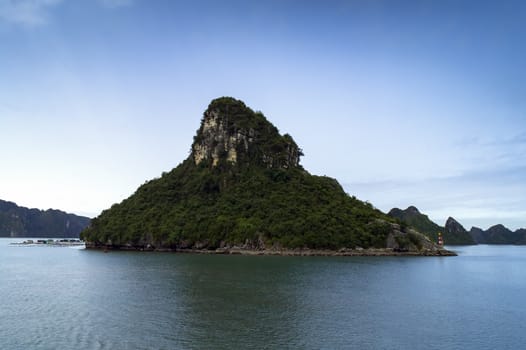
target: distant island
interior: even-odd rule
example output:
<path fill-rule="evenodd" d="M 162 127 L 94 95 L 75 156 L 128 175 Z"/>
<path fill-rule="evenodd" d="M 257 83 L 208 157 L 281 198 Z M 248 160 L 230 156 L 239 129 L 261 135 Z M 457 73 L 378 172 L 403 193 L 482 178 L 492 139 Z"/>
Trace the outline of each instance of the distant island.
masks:
<path fill-rule="evenodd" d="M 426 236 L 409 227 L 402 226 L 393 218 L 376 209 L 372 205 L 347 194 L 336 180 L 328 177 L 312 175 L 300 165 L 302 151 L 290 135 L 280 133 L 261 112 L 255 112 L 240 101 L 230 97 L 222 97 L 212 101 L 204 113 L 200 126 L 194 138 L 189 157 L 173 170 L 140 186 L 133 195 L 101 213 L 81 234 L 88 248 L 140 250 L 161 250 L 207 253 L 321 255 L 454 255 L 433 242 Z"/>
<path fill-rule="evenodd" d="M 90 222 L 90 218 L 66 213 L 59 210 L 50 209 L 46 210 L 32 209 L 21 207 L 12 202 L 0 200 L 0 237 L 31 237 L 54 238 L 78 238 L 81 231 L 87 227 Z"/>
<path fill-rule="evenodd" d="M 429 219 L 428 216 L 422 213 L 415 206 L 411 206 L 404 210 L 398 208 L 394 208 L 387 214 L 398 220 L 400 224 L 410 226 L 429 237 L 433 241 L 437 241 L 438 232 L 442 233 L 446 245 L 464 245 L 487 244 L 503 244 L 526 245 L 526 229 L 520 229 L 512 231 L 500 224 L 495 225 L 486 230 L 484 230 L 473 226 L 468 232 L 458 221 L 451 217 L 448 218 L 444 226 L 440 226 Z"/>

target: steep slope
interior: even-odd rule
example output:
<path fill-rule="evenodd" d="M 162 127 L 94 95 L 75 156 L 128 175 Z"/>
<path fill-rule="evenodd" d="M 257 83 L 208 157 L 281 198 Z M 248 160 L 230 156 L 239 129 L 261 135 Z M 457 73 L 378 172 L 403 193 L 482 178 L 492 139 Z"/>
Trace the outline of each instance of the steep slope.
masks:
<path fill-rule="evenodd" d="M 446 222 L 444 230 L 445 243 L 446 242 L 451 245 L 456 244 L 472 244 L 470 245 L 477 244 L 467 230 L 458 222 L 453 218 L 449 217 Z"/>
<path fill-rule="evenodd" d="M 254 112 L 241 101 L 225 97 L 212 101 L 205 113 L 193 142 L 190 156 L 175 169 L 141 186 L 131 197 L 103 212 L 82 234 L 89 247 L 101 247 L 135 249 L 151 248 L 162 249 L 205 249 L 212 250 L 237 246 L 246 249 L 263 249 L 300 248 L 323 249 L 387 247 L 388 237 L 392 248 L 405 248 L 395 242 L 410 242 L 392 238 L 406 234 L 397 230 L 391 219 L 370 205 L 346 194 L 337 181 L 331 178 L 310 175 L 300 164 L 301 150 L 290 135 L 283 135 L 259 112 Z M 415 233 L 410 247 L 437 249 L 429 242 L 423 242 L 424 238 Z"/>
<path fill-rule="evenodd" d="M 0 237 L 42 237 L 65 238 L 75 238 L 79 237 L 80 232 L 89 225 L 90 220 L 89 218 L 66 213 L 62 211 L 50 209 L 45 211 L 20 207 L 14 203 L 0 200 Z"/>

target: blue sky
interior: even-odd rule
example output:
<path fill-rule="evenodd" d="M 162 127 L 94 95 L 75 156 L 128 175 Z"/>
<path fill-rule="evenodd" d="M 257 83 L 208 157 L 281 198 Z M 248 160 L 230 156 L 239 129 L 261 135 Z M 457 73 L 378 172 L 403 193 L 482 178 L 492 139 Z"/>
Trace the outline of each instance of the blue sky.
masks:
<path fill-rule="evenodd" d="M 526 226 L 526 109 L 526 6 L 520 1 L 399 1 L 395 0 L 301 1 L 286 0 L 252 1 L 70 0 L 0 0 L 0 153 L 3 169 L 0 173 L 0 197 L 28 207 L 55 208 L 91 216 L 131 195 L 141 183 L 173 168 L 188 156 L 192 139 L 210 99 L 221 96 L 235 96 L 266 115 L 281 131 L 290 133 L 304 150 L 303 166 L 313 174 L 336 177 L 348 192 L 384 211 L 413 204 L 441 225 L 451 215 L 467 227 L 502 223 L 513 229 Z"/>

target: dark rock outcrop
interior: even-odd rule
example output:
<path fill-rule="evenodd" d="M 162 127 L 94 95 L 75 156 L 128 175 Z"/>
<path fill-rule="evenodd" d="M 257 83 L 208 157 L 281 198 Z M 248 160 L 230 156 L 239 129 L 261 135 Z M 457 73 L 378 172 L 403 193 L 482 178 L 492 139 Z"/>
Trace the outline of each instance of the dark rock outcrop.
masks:
<path fill-rule="evenodd" d="M 456 241 L 461 241 L 465 244 L 477 244 L 467 230 L 458 222 L 453 218 L 449 217 L 446 222 L 444 230 L 444 237 L 454 237 Z"/>
<path fill-rule="evenodd" d="M 223 164 L 249 163 L 254 164 L 261 164 L 268 168 L 287 168 L 299 166 L 301 151 L 290 135 L 280 135 L 278 129 L 268 122 L 260 112 L 253 112 L 240 101 L 234 101 L 228 98 L 221 98 L 213 101 L 205 112 L 203 119 L 192 146 L 192 157 L 196 165 L 203 163 L 210 163 L 213 167 Z"/>

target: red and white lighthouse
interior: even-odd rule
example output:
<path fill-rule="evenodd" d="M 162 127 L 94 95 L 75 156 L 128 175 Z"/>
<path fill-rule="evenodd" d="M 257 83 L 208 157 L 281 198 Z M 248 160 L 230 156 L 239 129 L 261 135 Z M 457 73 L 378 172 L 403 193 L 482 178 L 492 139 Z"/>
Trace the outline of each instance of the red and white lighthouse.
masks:
<path fill-rule="evenodd" d="M 439 246 L 443 246 L 444 245 L 443 236 L 442 238 L 442 233 L 440 232 L 438 232 L 438 244 Z"/>

